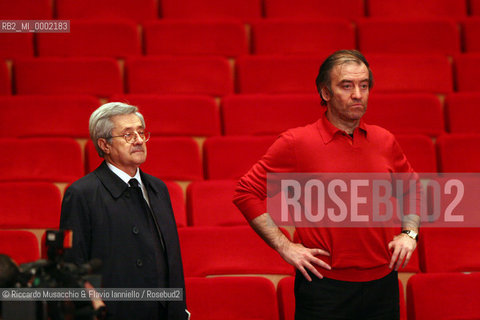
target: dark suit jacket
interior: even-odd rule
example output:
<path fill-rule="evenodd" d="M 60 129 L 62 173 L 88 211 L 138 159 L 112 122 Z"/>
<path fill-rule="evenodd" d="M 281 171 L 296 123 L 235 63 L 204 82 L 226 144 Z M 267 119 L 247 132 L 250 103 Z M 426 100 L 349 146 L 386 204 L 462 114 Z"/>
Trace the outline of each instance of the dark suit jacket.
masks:
<path fill-rule="evenodd" d="M 104 288 L 150 288 L 159 286 L 159 274 L 166 276 L 168 288 L 184 288 L 184 278 L 177 229 L 167 188 L 161 180 L 145 173 L 141 172 L 141 177 L 148 193 L 150 204 L 159 226 L 165 243 L 168 268 L 168 274 L 163 270 L 159 271 L 155 262 L 155 252 L 151 239 L 159 240 L 157 236 L 152 234 L 152 229 L 138 217 L 145 216 L 143 209 L 132 200 L 132 189 L 109 169 L 104 161 L 97 169 L 72 184 L 66 191 L 63 199 L 60 223 L 60 228 L 73 230 L 73 248 L 66 253 L 65 260 L 80 264 L 95 258 L 102 259 L 102 283 Z M 107 307 L 115 319 L 151 319 L 152 309 L 159 306 L 154 303 L 139 302 L 107 303 Z M 168 319 L 186 319 L 185 295 L 183 302 L 168 302 Z"/>

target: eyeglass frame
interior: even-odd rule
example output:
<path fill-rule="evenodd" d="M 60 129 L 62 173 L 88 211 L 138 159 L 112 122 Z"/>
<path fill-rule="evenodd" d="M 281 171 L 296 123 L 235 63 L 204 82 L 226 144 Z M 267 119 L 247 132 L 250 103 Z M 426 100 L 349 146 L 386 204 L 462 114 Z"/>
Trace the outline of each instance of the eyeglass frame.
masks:
<path fill-rule="evenodd" d="M 126 133 L 126 134 L 115 136 L 111 136 L 108 138 L 107 139 L 123 137 L 128 144 L 133 144 L 138 140 L 138 136 L 139 137 L 145 142 L 149 141 L 151 134 L 149 131 L 143 130 L 143 137 L 144 135 L 143 139 L 142 136 L 139 132 L 135 130 L 136 131 Z M 131 135 L 134 134 L 134 138 L 131 138 L 134 140 L 129 141 L 127 137 Z"/>

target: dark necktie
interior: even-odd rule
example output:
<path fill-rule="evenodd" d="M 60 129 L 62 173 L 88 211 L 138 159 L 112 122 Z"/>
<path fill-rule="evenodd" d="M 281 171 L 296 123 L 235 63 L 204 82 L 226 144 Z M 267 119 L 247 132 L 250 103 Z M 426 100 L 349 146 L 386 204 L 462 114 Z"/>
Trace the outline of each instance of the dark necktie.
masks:
<path fill-rule="evenodd" d="M 159 269 L 160 269 L 164 276 L 168 273 L 168 269 L 167 264 L 165 252 L 165 246 L 161 231 L 155 216 L 144 197 L 141 189 L 137 180 L 132 178 L 129 182 L 129 186 L 130 185 L 142 206 L 146 216 L 147 221 L 149 221 L 150 229 L 149 231 L 157 235 L 155 245 L 158 257 L 156 261 Z M 162 285 L 166 285 L 166 283 L 161 283 Z"/>

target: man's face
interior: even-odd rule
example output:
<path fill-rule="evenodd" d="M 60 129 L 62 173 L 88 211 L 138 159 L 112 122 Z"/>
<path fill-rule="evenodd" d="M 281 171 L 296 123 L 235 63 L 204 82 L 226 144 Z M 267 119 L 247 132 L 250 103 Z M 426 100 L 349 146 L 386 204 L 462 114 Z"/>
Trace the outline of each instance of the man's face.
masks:
<path fill-rule="evenodd" d="M 147 152 L 146 143 L 137 134 L 135 142 L 131 143 L 127 143 L 123 136 L 128 133 L 132 133 L 136 135 L 135 132 L 144 130 L 141 120 L 134 114 L 129 114 L 125 115 L 120 115 L 112 117 L 111 120 L 114 125 L 111 136 L 116 137 L 111 139 L 111 144 L 99 142 L 105 153 L 105 159 L 123 171 L 133 175 L 135 174 L 137 168 L 146 160 Z"/>
<path fill-rule="evenodd" d="M 322 90 L 322 95 L 327 102 L 328 110 L 332 123 L 355 123 L 359 121 L 366 111 L 369 94 L 369 73 L 367 67 L 363 64 L 358 64 L 354 62 L 349 62 L 337 65 L 331 70 L 331 93 L 325 86 Z"/>

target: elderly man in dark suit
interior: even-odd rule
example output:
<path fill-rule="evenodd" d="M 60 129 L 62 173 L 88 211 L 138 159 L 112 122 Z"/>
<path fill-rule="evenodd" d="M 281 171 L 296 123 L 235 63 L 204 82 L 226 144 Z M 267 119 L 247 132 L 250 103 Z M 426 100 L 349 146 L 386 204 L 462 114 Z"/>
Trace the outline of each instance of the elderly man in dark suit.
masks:
<path fill-rule="evenodd" d="M 89 124 L 90 135 L 98 153 L 105 160 L 96 170 L 75 182 L 66 190 L 62 205 L 60 227 L 73 230 L 73 247 L 66 255 L 66 259 L 79 264 L 97 258 L 103 260 L 102 277 L 102 287 L 109 288 L 184 288 L 183 270 L 176 225 L 167 187 L 161 180 L 141 171 L 138 167 L 146 160 L 147 152 L 146 143 L 151 135 L 146 131 L 144 119 L 136 107 L 121 103 L 114 102 L 105 104 L 92 113 Z M 181 301 L 168 302 L 144 301 L 106 301 L 110 317 L 116 319 L 187 319 L 185 299 Z"/>

